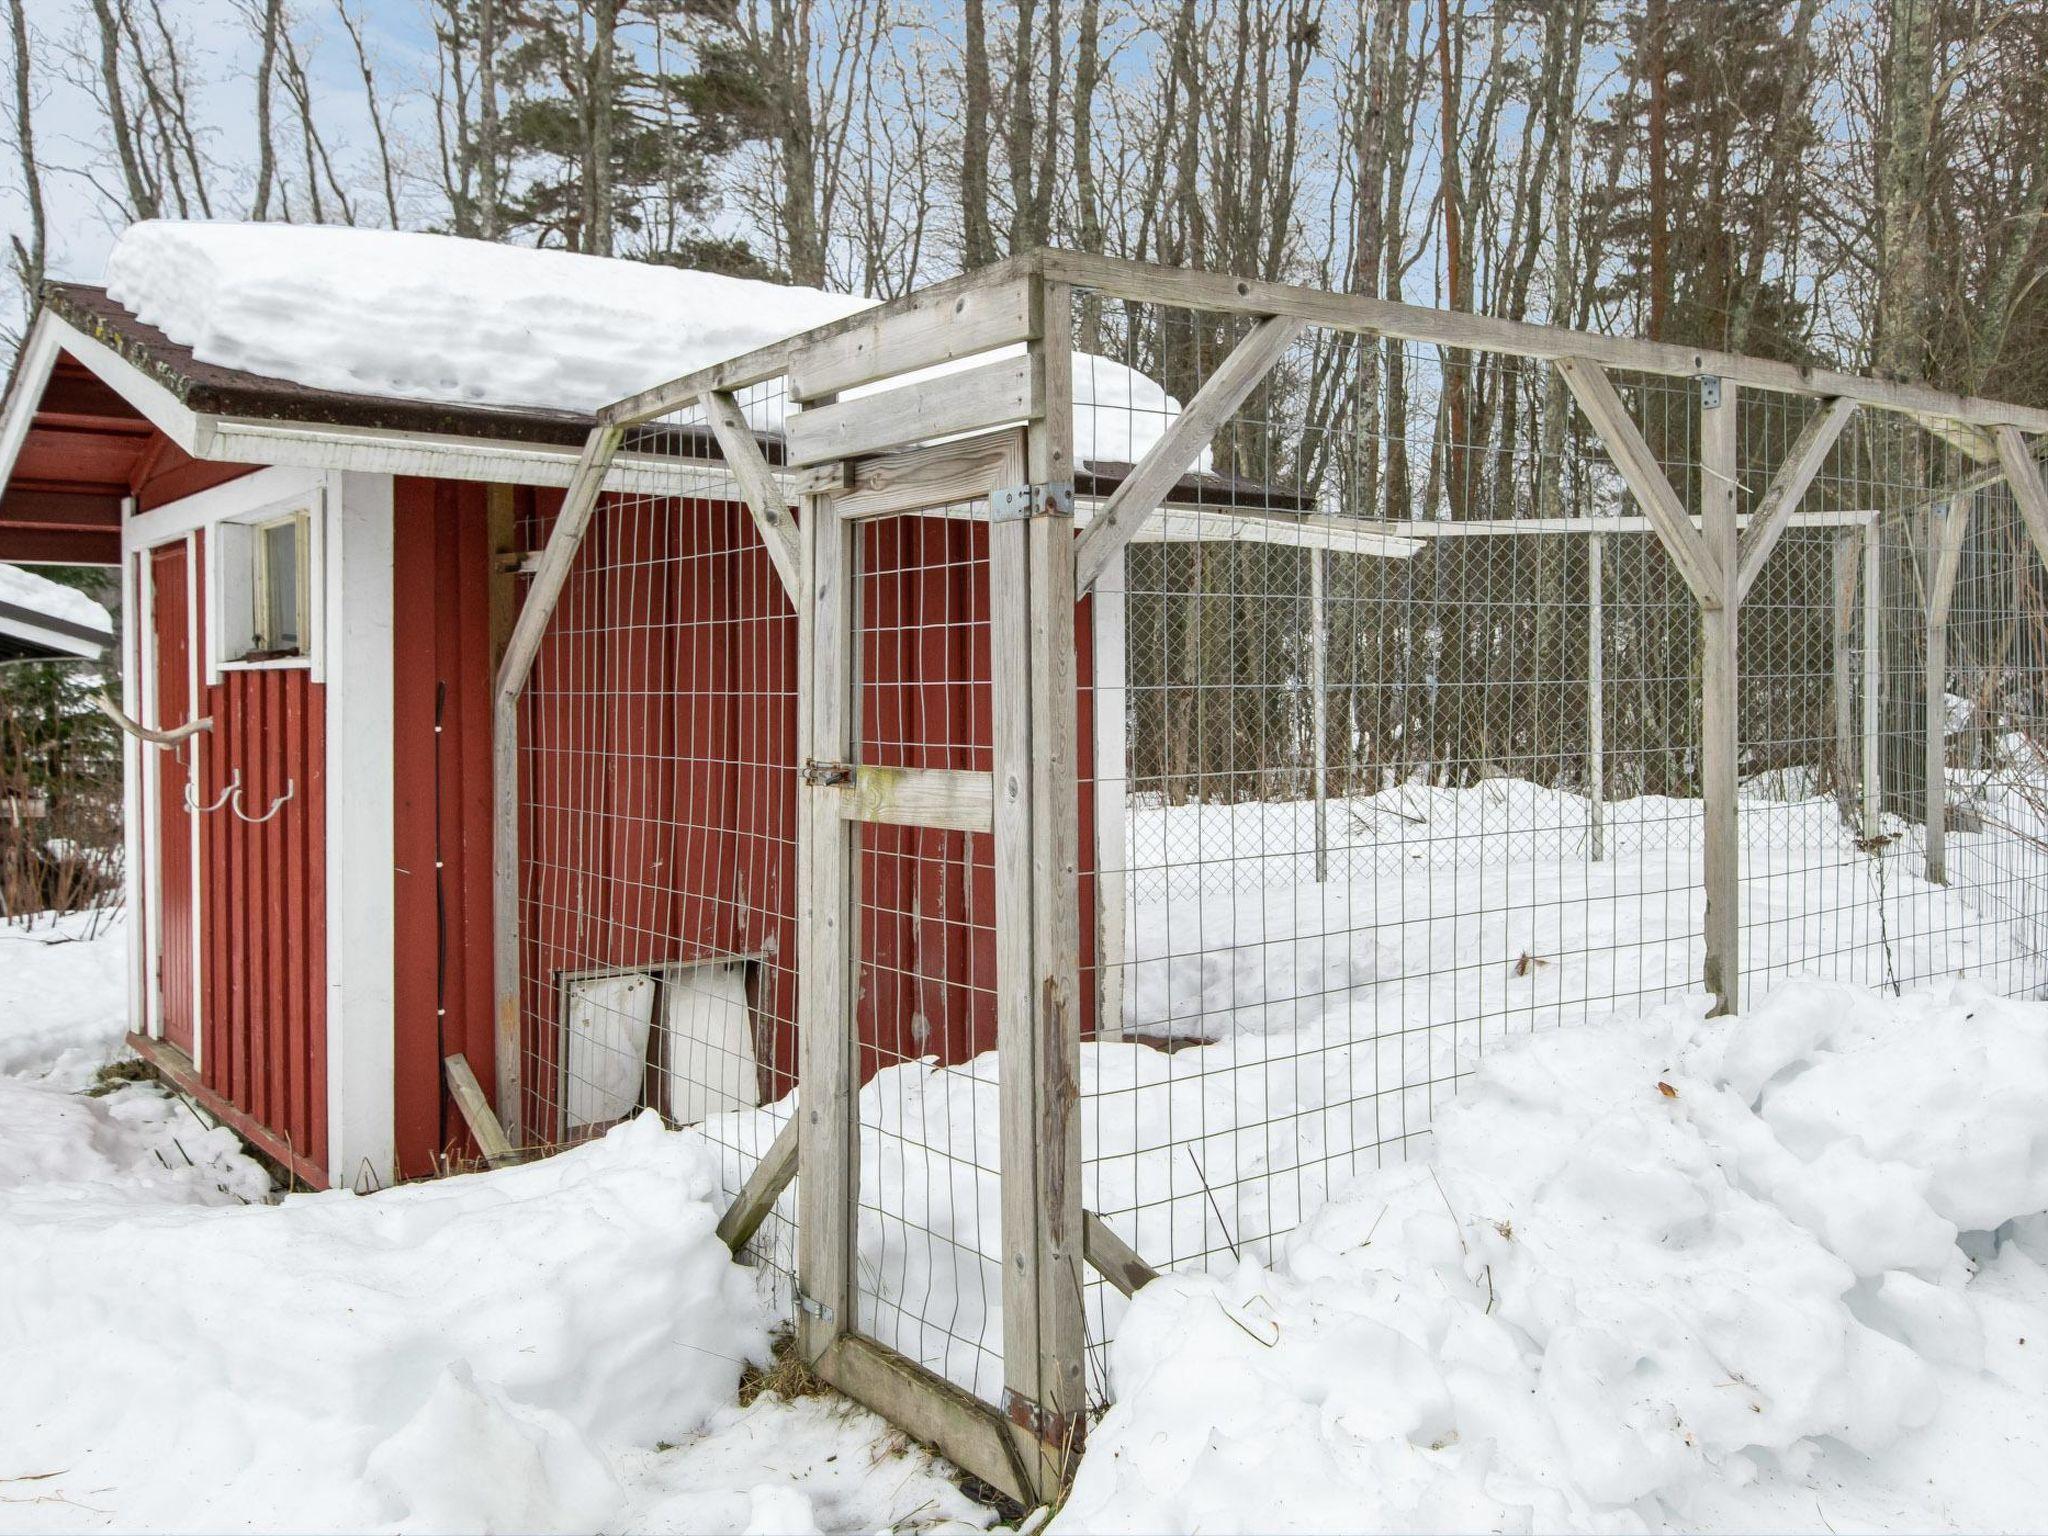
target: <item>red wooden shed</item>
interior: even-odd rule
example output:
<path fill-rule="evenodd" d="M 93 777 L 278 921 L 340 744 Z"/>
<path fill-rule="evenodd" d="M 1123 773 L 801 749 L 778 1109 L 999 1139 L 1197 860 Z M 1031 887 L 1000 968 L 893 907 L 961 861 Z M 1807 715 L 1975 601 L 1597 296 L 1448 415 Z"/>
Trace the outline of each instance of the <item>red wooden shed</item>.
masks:
<path fill-rule="evenodd" d="M 132 719 L 127 781 L 132 1043 L 166 1078 L 308 1184 L 375 1187 L 475 1150 L 446 1065 L 453 1058 L 492 1097 L 502 1040 L 524 1057 L 521 1106 L 503 1118 L 528 1142 L 564 1139 L 645 1103 L 682 1120 L 785 1092 L 794 1062 L 795 619 L 709 431 L 680 432 L 664 459 L 710 469 L 702 495 L 636 489 L 626 462 L 584 558 L 612 576 L 569 586 L 535 663 L 521 728 L 518 889 L 524 1021 L 494 1020 L 492 734 L 493 678 L 529 575 L 601 404 L 638 358 L 648 384 L 859 307 L 840 297 L 696 274 L 423 236 L 278 227 L 150 225 L 123 239 L 107 286 L 49 285 L 0 410 L 0 561 L 119 564 L 123 597 L 123 710 Z M 983 525 L 916 518 L 869 530 L 865 731 L 913 766 L 984 767 L 990 740 Z M 874 932 L 861 1032 L 878 1059 L 961 1058 L 993 1043 L 985 834 L 878 829 L 861 877 Z M 1121 615 L 1099 602 L 1079 617 L 1084 698 L 1095 646 L 1121 667 Z M 404 314 L 346 291 L 354 270 L 413 285 Z M 621 1073 L 589 1041 L 652 1010 Z M 1084 799 L 1084 845 L 1121 838 L 1121 803 L 1097 819 Z M 1125 464 L 1082 465 L 1101 493 Z M 628 295 L 608 315 L 590 310 L 591 292 Z M 772 464 L 780 446 L 771 421 L 755 433 Z M 548 331 L 550 310 L 585 306 Z M 1191 499 L 1228 500 L 1221 481 Z"/>

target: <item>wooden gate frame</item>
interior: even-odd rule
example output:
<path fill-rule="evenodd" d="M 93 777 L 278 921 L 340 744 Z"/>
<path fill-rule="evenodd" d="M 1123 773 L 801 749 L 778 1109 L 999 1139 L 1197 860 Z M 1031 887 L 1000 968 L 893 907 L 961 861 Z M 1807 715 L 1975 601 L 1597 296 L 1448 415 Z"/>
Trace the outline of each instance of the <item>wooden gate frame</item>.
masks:
<path fill-rule="evenodd" d="M 494 913 L 498 1115 L 515 1144 L 521 1129 L 517 745 L 519 697 L 626 430 L 684 408 L 702 408 L 799 615 L 800 1110 L 776 1138 L 718 1228 L 736 1250 L 748 1241 L 799 1167 L 799 1346 L 821 1376 L 1018 1500 L 1053 1500 L 1073 1471 L 1084 1425 L 1082 1261 L 1130 1295 L 1155 1272 L 1080 1203 L 1078 883 L 1073 609 L 1306 326 L 1551 361 L 1557 368 L 1701 607 L 1708 915 L 1704 979 L 1724 1012 L 1738 1004 L 1736 627 L 1742 602 L 1848 417 L 1859 406 L 1907 415 L 2009 478 L 2036 548 L 2048 559 L 2048 491 L 2023 433 L 2048 434 L 2048 412 L 1846 373 L 1045 249 L 1005 261 L 642 392 L 600 411 L 508 642 L 494 694 Z M 857 1331 L 854 1276 L 859 1150 L 854 1012 L 855 828 L 862 821 L 994 832 L 997 871 L 1005 1401 L 1000 1411 Z M 866 769 L 854 760 L 851 522 L 967 502 L 987 507 L 997 728 L 992 774 Z M 1069 323 L 1074 287 L 1117 299 L 1245 317 L 1253 326 L 1076 540 Z M 1703 515 L 1692 520 L 1621 404 L 1608 368 L 1701 381 Z M 1781 465 L 1745 531 L 1738 522 L 1736 400 L 1744 387 L 1824 401 Z M 782 377 L 792 402 L 782 467 L 771 467 L 735 393 Z M 1937 587 L 1953 588 L 1954 518 Z M 996 353 L 934 380 L 916 372 Z"/>

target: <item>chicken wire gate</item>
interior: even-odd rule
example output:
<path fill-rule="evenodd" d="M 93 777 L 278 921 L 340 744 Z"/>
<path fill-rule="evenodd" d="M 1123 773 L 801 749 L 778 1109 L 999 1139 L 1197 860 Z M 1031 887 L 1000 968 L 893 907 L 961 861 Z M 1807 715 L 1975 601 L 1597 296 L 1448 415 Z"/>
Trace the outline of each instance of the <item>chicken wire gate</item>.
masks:
<path fill-rule="evenodd" d="M 497 682 L 495 727 L 498 1110 L 513 1146 L 564 1145 L 648 1107 L 705 1130 L 732 1198 L 720 1234 L 763 1264 L 817 1373 L 1018 1500 L 1055 1497 L 1112 1382 L 1104 1350 L 1127 1296 L 1161 1270 L 1266 1257 L 1341 1176 L 1420 1149 L 1437 1110 L 1496 1037 L 1705 990 L 1720 1010 L 1797 973 L 1900 986 L 1961 973 L 2015 995 L 2048 989 L 2048 766 L 2041 762 L 2048 494 L 2026 435 L 2048 433 L 2048 413 L 1819 370 L 1055 252 L 1036 252 L 688 376 L 603 411 L 539 555 Z"/>

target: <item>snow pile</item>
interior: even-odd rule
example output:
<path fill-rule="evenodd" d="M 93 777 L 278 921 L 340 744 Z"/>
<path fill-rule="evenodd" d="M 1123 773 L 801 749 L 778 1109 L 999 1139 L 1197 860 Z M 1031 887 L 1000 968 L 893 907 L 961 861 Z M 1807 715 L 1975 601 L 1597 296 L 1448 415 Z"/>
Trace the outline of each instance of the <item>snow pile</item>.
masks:
<path fill-rule="evenodd" d="M 454 404 L 593 411 L 623 397 L 872 307 L 873 300 L 647 263 L 420 233 L 325 226 L 157 221 L 134 224 L 119 238 L 104 272 L 108 295 L 208 363 L 324 389 Z M 1074 358 L 1076 456 L 1081 462 L 1136 460 L 1154 444 L 1181 408 L 1156 382 L 1112 359 L 1078 353 Z M 756 429 L 781 431 L 785 406 L 780 394 L 748 391 L 742 402 Z M 1019 351 L 1012 348 L 931 371 L 954 371 Z"/>
<path fill-rule="evenodd" d="M 1139 1295 L 1109 1351 L 1118 1400 L 1095 1432 L 1060 1526 L 1072 1530 L 1429 1529 L 2028 1526 L 2048 1493 L 2048 1270 L 2048 1012 L 1970 987 L 1888 1001 L 1851 988 L 1809 982 L 1782 989 L 1743 1022 L 1708 1022 L 1675 1005 L 1639 1023 L 1547 1032 L 1489 1054 L 1472 1088 L 1436 1117 L 1436 1160 L 1366 1175 L 1285 1241 L 1278 1261 L 1167 1277 Z"/>
<path fill-rule="evenodd" d="M 0 563 L 0 603 L 9 605 L 108 635 L 112 634 L 112 623 L 106 609 L 79 590 L 11 564 Z"/>
<path fill-rule="evenodd" d="M 590 411 L 638 390 L 869 307 L 864 299 L 643 263 L 420 233 L 325 226 L 149 221 L 128 228 L 109 257 L 105 278 L 109 295 L 206 362 L 325 389 L 470 405 L 521 406 Z"/>
<path fill-rule="evenodd" d="M 28 924 L 0 923 L 0 1075 L 40 1080 L 55 1088 L 78 1089 L 90 1084 L 97 1069 L 121 1055 L 126 1026 L 127 919 L 124 913 L 37 914 Z"/>

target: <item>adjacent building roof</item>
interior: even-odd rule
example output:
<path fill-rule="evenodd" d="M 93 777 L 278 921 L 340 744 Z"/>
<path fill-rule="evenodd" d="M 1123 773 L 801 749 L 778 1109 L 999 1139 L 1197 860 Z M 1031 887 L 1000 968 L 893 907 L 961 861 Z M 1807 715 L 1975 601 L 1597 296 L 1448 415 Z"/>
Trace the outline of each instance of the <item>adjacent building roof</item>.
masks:
<path fill-rule="evenodd" d="M 12 565 L 0 564 L 0 662 L 101 659 L 113 642 L 112 620 L 102 607 L 76 589 Z"/>

